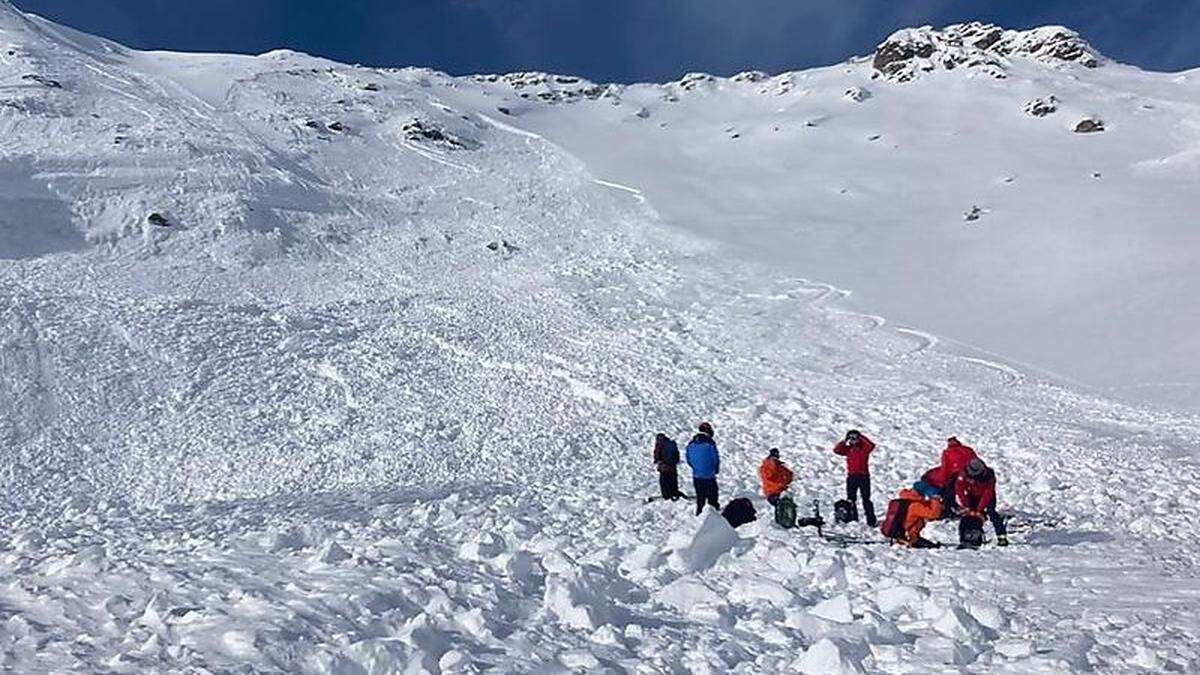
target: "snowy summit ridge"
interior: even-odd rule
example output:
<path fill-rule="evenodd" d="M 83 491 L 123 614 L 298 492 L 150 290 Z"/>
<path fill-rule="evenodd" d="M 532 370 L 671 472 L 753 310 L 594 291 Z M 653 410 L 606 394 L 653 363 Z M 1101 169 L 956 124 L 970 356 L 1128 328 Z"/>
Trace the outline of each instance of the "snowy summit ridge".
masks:
<path fill-rule="evenodd" d="M 1025 58 L 1052 65 L 1075 64 L 1096 69 L 1105 59 L 1077 32 L 1061 26 L 1044 26 L 1026 30 L 1013 30 L 986 23 L 970 22 L 950 25 L 939 30 L 926 26 L 898 30 L 878 46 L 872 64 L 878 76 L 897 82 L 910 81 L 921 73 L 938 69 L 952 70 L 958 67 L 979 68 L 998 78 L 1004 78 L 1008 58 Z"/>

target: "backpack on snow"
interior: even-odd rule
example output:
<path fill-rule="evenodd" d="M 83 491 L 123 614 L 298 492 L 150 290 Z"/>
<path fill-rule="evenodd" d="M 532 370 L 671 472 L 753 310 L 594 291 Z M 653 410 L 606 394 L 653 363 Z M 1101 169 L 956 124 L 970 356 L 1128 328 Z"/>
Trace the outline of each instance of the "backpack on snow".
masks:
<path fill-rule="evenodd" d="M 854 502 L 844 499 L 834 502 L 835 518 L 836 523 L 845 523 L 854 522 L 858 520 L 857 508 Z"/>
<path fill-rule="evenodd" d="M 775 506 L 774 521 L 781 527 L 785 529 L 790 529 L 796 527 L 797 523 L 797 508 L 794 500 L 787 495 L 779 497 Z"/>
<path fill-rule="evenodd" d="M 959 537 L 960 541 L 959 548 L 964 549 L 977 549 L 981 547 L 983 543 L 983 520 L 976 516 L 963 516 L 959 522 Z"/>
<path fill-rule="evenodd" d="M 727 520 L 732 527 L 736 528 L 742 525 L 756 520 L 756 513 L 752 502 L 747 498 L 737 498 L 727 503 L 721 513 L 723 517 Z"/>
<path fill-rule="evenodd" d="M 901 499 L 893 499 L 889 501 L 885 517 L 881 525 L 880 530 L 883 536 L 892 539 L 904 538 L 904 525 L 910 501 Z"/>

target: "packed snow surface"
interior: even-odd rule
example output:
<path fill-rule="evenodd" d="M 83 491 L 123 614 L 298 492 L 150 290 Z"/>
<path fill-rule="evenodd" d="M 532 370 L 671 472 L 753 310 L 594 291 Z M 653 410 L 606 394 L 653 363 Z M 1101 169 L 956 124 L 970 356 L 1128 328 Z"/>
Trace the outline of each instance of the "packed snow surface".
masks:
<path fill-rule="evenodd" d="M 367 70 L 281 50 L 257 57 L 138 52 L 37 19 L 0 0 L 0 507 L 0 667 L 15 672 L 447 672 L 1188 672 L 1200 669 L 1200 574 L 1193 523 L 1200 521 L 1200 418 L 1117 399 L 1022 365 L 1026 361 L 1099 387 L 1178 383 L 1172 404 L 1196 403 L 1187 302 L 1196 289 L 1195 181 L 1200 162 L 1195 74 L 1163 75 L 1008 51 L 985 69 L 922 67 L 904 83 L 877 76 L 870 61 L 781 76 L 691 74 L 670 85 L 607 86 L 545 73 L 455 78 L 427 70 Z M 840 497 L 843 465 L 828 449 L 851 426 L 872 436 L 876 507 L 933 465 L 948 434 L 973 444 L 1000 476 L 1000 507 L 1014 514 L 1010 548 L 920 551 L 823 540 L 812 529 L 779 530 L 756 491 L 755 467 L 772 445 L 796 471 L 800 510 Z M 753 496 L 760 519 L 735 530 L 714 514 L 693 517 L 690 505 L 658 501 L 648 441 L 660 429 L 684 442 L 699 419 L 712 420 L 722 452 L 721 497 Z M 876 542 L 864 525 L 830 527 L 838 537 Z M 1104 132 L 1075 133 L 1084 115 L 1104 121 Z M 926 535 L 953 542 L 953 525 L 934 524 Z M 1038 97 L 1057 109 L 1040 117 L 1024 111 Z"/>

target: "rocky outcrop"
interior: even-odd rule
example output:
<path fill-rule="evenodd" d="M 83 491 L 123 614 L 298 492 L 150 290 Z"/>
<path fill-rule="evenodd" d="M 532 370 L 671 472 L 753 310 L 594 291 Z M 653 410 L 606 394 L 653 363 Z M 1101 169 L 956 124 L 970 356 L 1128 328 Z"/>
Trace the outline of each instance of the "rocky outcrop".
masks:
<path fill-rule="evenodd" d="M 1102 119 L 1096 118 L 1084 118 L 1078 122 L 1074 128 L 1075 133 L 1095 133 L 1105 131 L 1105 125 Z"/>
<path fill-rule="evenodd" d="M 1036 117 L 1044 117 L 1057 111 L 1058 107 L 1058 100 L 1054 95 L 1040 97 L 1029 101 L 1025 106 L 1024 111 L 1029 115 Z"/>
<path fill-rule="evenodd" d="M 844 92 L 843 97 L 851 102 L 860 103 L 869 99 L 872 95 L 870 91 L 861 87 L 851 87 Z"/>
<path fill-rule="evenodd" d="M 768 74 L 762 71 L 753 70 L 738 73 L 732 76 L 730 80 L 737 83 L 755 83 L 763 81 L 769 78 Z"/>
<path fill-rule="evenodd" d="M 573 103 L 584 100 L 612 99 L 618 101 L 622 88 L 618 85 L 607 85 L 597 84 L 575 76 L 535 72 L 516 72 L 503 75 L 489 74 L 471 76 L 475 82 L 487 84 L 498 84 L 507 86 L 521 98 L 554 104 L 561 103 Z"/>
<path fill-rule="evenodd" d="M 413 142 L 438 145 L 453 150 L 474 150 L 482 146 L 478 141 L 456 135 L 439 127 L 431 122 L 419 119 L 412 119 L 404 123 L 401 130 L 406 140 Z"/>
<path fill-rule="evenodd" d="M 927 26 L 897 31 L 878 46 L 872 62 L 875 76 L 898 82 L 906 82 L 926 72 L 964 68 L 974 69 L 993 77 L 1004 78 L 1012 58 L 1024 58 L 1054 65 L 1075 64 L 1091 68 L 1101 65 L 1103 58 L 1078 33 L 1059 26 L 1047 26 L 1024 31 L 1006 30 L 991 24 L 973 22 L 947 26 L 940 30 Z"/>
<path fill-rule="evenodd" d="M 679 81 L 669 84 L 668 87 L 675 88 L 684 91 L 692 91 L 703 87 L 707 87 L 716 83 L 717 78 L 711 74 L 700 72 L 688 72 Z"/>

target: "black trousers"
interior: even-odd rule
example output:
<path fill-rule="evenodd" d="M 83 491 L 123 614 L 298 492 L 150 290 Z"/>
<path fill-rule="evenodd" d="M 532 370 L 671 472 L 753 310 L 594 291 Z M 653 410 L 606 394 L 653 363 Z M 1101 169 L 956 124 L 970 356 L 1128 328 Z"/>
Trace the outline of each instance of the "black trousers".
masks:
<path fill-rule="evenodd" d="M 992 524 L 997 536 L 1006 536 L 1006 528 L 1005 519 L 999 515 L 996 509 L 997 499 L 993 498 L 986 511 L 989 520 Z"/>
<path fill-rule="evenodd" d="M 659 472 L 659 483 L 662 499 L 675 500 L 682 496 L 679 490 L 678 483 L 678 474 L 674 471 L 670 472 Z"/>
<path fill-rule="evenodd" d="M 877 523 L 875 511 L 871 498 L 870 475 L 848 475 L 846 483 L 847 499 L 852 503 L 856 501 L 856 496 L 861 494 L 863 510 L 867 525 L 871 527 L 875 527 Z"/>
<path fill-rule="evenodd" d="M 696 497 L 696 514 L 698 515 L 702 513 L 706 503 L 719 510 L 718 495 L 718 486 L 715 478 L 709 479 L 693 478 Z"/>

